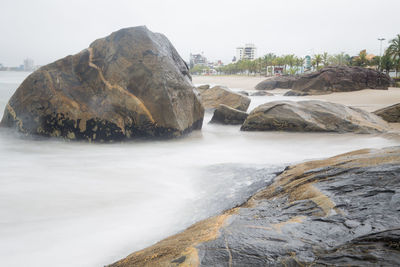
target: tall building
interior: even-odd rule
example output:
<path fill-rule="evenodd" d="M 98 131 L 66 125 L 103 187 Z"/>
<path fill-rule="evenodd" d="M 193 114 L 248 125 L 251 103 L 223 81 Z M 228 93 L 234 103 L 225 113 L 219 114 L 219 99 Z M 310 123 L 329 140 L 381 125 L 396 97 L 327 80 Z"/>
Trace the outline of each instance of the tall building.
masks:
<path fill-rule="evenodd" d="M 243 47 L 237 47 L 236 50 L 236 60 L 253 60 L 255 59 L 257 55 L 256 54 L 257 49 L 254 44 L 245 44 L 245 46 Z"/>
<path fill-rule="evenodd" d="M 192 68 L 196 65 L 201 65 L 206 66 L 207 64 L 207 58 L 202 54 L 190 54 L 190 68 Z"/>
<path fill-rule="evenodd" d="M 34 61 L 31 59 L 30 58 L 26 58 L 24 61 L 23 68 L 24 71 L 33 71 L 34 67 Z"/>

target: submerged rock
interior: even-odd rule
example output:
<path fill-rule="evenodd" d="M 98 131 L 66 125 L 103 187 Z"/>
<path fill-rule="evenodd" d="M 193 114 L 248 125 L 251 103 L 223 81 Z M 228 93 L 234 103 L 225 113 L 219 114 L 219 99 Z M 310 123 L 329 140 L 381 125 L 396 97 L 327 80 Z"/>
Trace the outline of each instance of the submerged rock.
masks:
<path fill-rule="evenodd" d="M 308 74 L 299 75 L 293 82 L 291 88 L 293 90 L 288 92 L 284 95 L 289 96 L 314 95 L 327 94 L 334 92 L 344 92 L 355 91 L 365 89 L 380 89 L 387 90 L 390 85 L 394 82 L 392 80 L 388 75 L 378 71 L 371 69 L 359 67 L 339 66 L 330 66 L 324 68 L 317 72 Z"/>
<path fill-rule="evenodd" d="M 334 103 L 314 100 L 309 101 L 279 101 L 269 102 L 259 106 L 252 111 L 242 125 L 241 130 L 248 131 L 285 131 L 308 132 L 344 132 L 367 133 L 376 133 L 388 131 L 388 125 L 380 118 L 373 114 L 363 110 Z"/>
<path fill-rule="evenodd" d="M 400 146 L 378 150 L 361 150 L 322 160 L 312 161 L 289 167 L 275 179 L 273 183 L 257 193 L 241 206 L 229 210 L 217 216 L 198 222 L 180 233 L 165 239 L 152 246 L 132 254 L 110 266 L 283 266 L 317 266 L 321 265 L 344 266 L 397 266 L 400 261 L 400 214 L 398 210 L 400 203 Z"/>
<path fill-rule="evenodd" d="M 210 122 L 211 123 L 230 124 L 232 125 L 241 124 L 244 122 L 248 115 L 246 112 L 235 109 L 225 105 L 221 104 L 214 112 L 213 116 Z"/>
<path fill-rule="evenodd" d="M 373 113 L 381 117 L 386 121 L 391 122 L 400 122 L 400 103 L 380 109 Z"/>
<path fill-rule="evenodd" d="M 109 141 L 145 137 L 175 137 L 202 127 L 204 110 L 194 92 L 187 66 L 168 39 L 162 34 L 150 32 L 146 27 L 136 27 L 119 30 L 104 38 L 96 40 L 86 49 L 75 55 L 66 57 L 41 68 L 26 78 L 7 104 L 0 126 L 15 127 L 23 133 L 47 136 L 59 136 L 70 139 L 80 139 L 94 141 Z"/>
<path fill-rule="evenodd" d="M 251 96 L 273 96 L 275 95 L 266 91 L 257 91 L 259 92 L 252 93 Z"/>
<path fill-rule="evenodd" d="M 212 88 L 205 91 L 200 94 L 200 98 L 204 108 L 209 109 L 217 108 L 221 103 L 228 106 L 242 111 L 246 111 L 249 105 L 251 100 L 246 96 L 233 92 L 225 87 L 220 86 L 216 86 Z"/>

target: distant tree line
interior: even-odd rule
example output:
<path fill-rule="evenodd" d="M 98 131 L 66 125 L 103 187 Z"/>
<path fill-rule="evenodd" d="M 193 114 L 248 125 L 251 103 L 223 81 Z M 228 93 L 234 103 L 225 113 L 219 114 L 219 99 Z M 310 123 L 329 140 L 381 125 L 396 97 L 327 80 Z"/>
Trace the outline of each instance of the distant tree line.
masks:
<path fill-rule="evenodd" d="M 318 70 L 326 66 L 341 65 L 368 67 L 375 67 L 375 68 L 389 73 L 391 70 L 395 70 L 396 76 L 400 69 L 400 33 L 394 39 L 390 40 L 389 46 L 385 51 L 382 57 L 378 56 L 371 58 L 369 58 L 366 50 L 360 51 L 358 55 L 351 57 L 350 55 L 343 52 L 331 55 L 326 52 L 313 55 L 310 62 L 311 70 Z M 274 66 L 283 68 L 283 74 L 295 74 L 304 71 L 305 59 L 304 57 L 297 57 L 296 55 L 292 54 L 278 56 L 272 53 L 269 53 L 255 60 L 242 60 L 219 67 L 216 69 L 218 73 L 224 74 L 273 75 L 272 71 Z M 205 66 L 195 66 L 191 71 L 191 73 L 199 73 L 209 68 Z"/>

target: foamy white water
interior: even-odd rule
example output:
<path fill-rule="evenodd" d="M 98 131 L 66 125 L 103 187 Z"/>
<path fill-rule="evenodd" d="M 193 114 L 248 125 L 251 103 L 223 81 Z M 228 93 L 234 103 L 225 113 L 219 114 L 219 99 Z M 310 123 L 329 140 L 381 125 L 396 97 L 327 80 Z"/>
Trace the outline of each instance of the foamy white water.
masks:
<path fill-rule="evenodd" d="M 206 114 L 203 130 L 177 140 L 149 142 L 133 142 L 114 144 L 93 144 L 24 138 L 13 132 L 1 129 L 0 136 L 0 257 L 2 266 L 100 266 L 111 263 L 131 253 L 179 231 L 193 223 L 244 201 L 247 197 L 266 184 L 287 164 L 300 161 L 330 156 L 362 148 L 377 148 L 394 145 L 400 145 L 398 141 L 372 135 L 334 134 L 306 134 L 267 132 L 239 132 L 239 126 L 208 125 L 211 114 Z M 27 73 L 0 72 L 0 116 L 8 100 Z M 252 97 L 251 109 L 262 102 L 285 98 L 284 97 Z"/>

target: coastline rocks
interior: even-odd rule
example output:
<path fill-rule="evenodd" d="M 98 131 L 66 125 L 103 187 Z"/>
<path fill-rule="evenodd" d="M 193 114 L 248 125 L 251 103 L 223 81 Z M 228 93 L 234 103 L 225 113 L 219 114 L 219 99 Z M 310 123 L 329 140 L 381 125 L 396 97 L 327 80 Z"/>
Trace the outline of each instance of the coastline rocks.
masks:
<path fill-rule="evenodd" d="M 230 124 L 232 125 L 241 124 L 244 122 L 248 115 L 246 112 L 235 109 L 223 104 L 220 104 L 218 108 L 215 110 L 212 118 L 210 122 L 211 123 Z"/>
<path fill-rule="evenodd" d="M 300 75 L 294 80 L 291 87 L 292 91 L 287 92 L 284 96 L 293 96 L 312 95 L 327 94 L 335 92 L 344 92 L 355 91 L 365 89 L 378 89 L 387 90 L 390 85 L 394 82 L 392 80 L 388 75 L 378 71 L 371 69 L 359 67 L 339 66 L 331 66 L 323 68 L 319 71 L 313 73 Z"/>
<path fill-rule="evenodd" d="M 94 41 L 88 48 L 75 55 L 66 57 L 41 68 L 26 78 L 7 104 L 1 124 L 4 127 L 15 127 L 22 133 L 46 136 L 63 137 L 69 139 L 96 141 L 111 141 L 144 137 L 166 138 L 179 136 L 192 130 L 201 128 L 204 114 L 204 110 L 194 92 L 187 66 L 168 39 L 162 34 L 150 32 L 145 26 L 120 29 L 106 37 Z"/>
<path fill-rule="evenodd" d="M 210 87 L 210 85 L 206 84 L 207 85 L 202 85 L 197 87 L 196 89 L 201 93 L 204 92 L 204 91 L 209 89 Z"/>
<path fill-rule="evenodd" d="M 269 102 L 259 106 L 252 111 L 242 125 L 241 130 L 246 131 L 285 131 L 308 132 L 337 132 L 341 133 L 345 132 L 364 133 L 378 133 L 387 131 L 388 127 L 387 123 L 377 116 L 371 113 L 355 108 L 349 107 L 339 104 L 314 100 L 308 101 L 279 101 Z"/>
<path fill-rule="evenodd" d="M 129 266 L 316 266 L 324 265 L 341 266 L 396 266 L 400 260 L 400 216 L 398 209 L 400 202 L 400 146 L 376 150 L 359 150 L 322 160 L 310 161 L 289 167 L 269 185 L 254 195 L 244 204 L 226 211 L 221 214 L 196 223 L 184 231 L 163 240 L 150 247 L 134 253 L 110 266 L 116 267 Z"/>
<path fill-rule="evenodd" d="M 247 96 L 249 96 L 249 93 L 246 91 L 240 91 L 237 93 Z"/>
<path fill-rule="evenodd" d="M 249 96 L 273 96 L 275 95 L 266 91 L 259 91 L 254 93 L 253 93 Z"/>
<path fill-rule="evenodd" d="M 380 109 L 374 112 L 373 113 L 379 116 L 388 122 L 394 122 L 392 123 L 400 122 L 400 103 Z"/>
<path fill-rule="evenodd" d="M 246 96 L 244 96 L 238 93 L 233 92 L 225 87 L 220 86 L 216 86 L 212 88 L 205 91 L 200 94 L 200 99 L 202 104 L 205 109 L 212 109 L 217 108 L 221 103 L 228 106 L 242 111 L 246 111 L 249 105 L 251 100 Z"/>
<path fill-rule="evenodd" d="M 255 87 L 256 90 L 272 90 L 277 88 L 286 89 L 290 89 L 292 86 L 294 81 L 296 80 L 298 76 L 277 76 L 265 80 L 257 84 Z"/>

